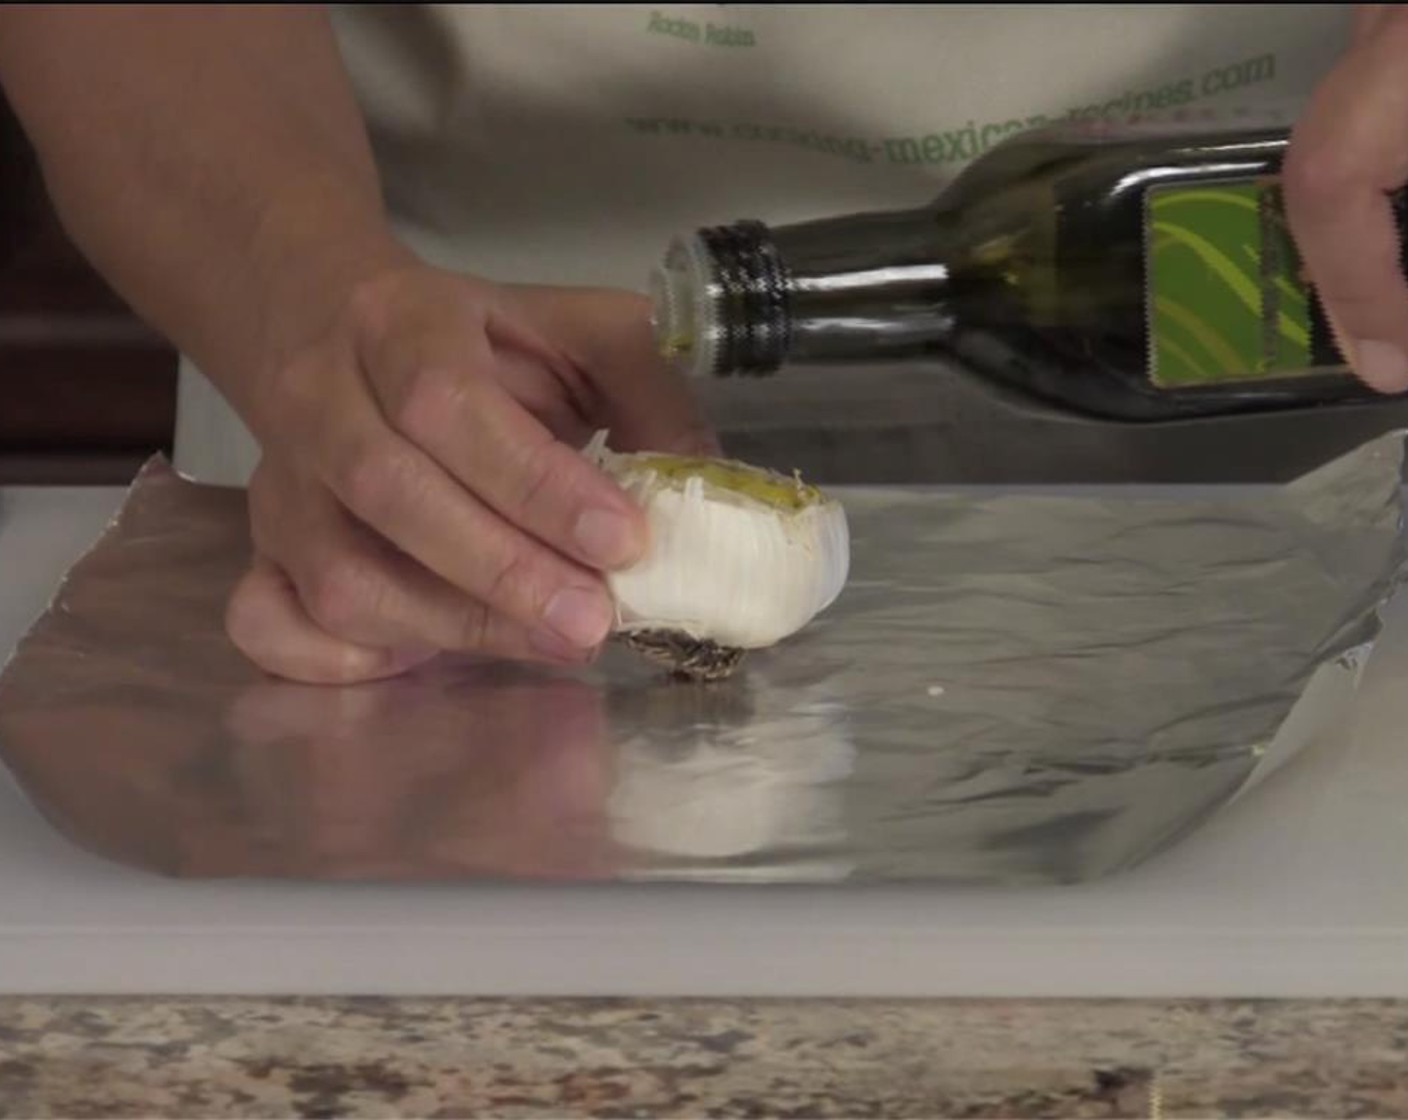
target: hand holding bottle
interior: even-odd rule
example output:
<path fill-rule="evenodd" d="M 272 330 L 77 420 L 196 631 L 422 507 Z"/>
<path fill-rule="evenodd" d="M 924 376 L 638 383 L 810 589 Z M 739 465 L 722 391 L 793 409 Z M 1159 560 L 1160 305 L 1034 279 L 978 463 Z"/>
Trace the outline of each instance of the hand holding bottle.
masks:
<path fill-rule="evenodd" d="M 1408 9 L 1400 5 L 1359 5 L 1350 48 L 1318 88 L 1293 133 L 1283 173 L 1287 212 L 1303 258 L 1318 290 L 1341 350 L 1364 382 L 1383 392 L 1408 391 L 1408 285 L 1400 260 L 1400 242 L 1387 194 L 1408 184 Z"/>

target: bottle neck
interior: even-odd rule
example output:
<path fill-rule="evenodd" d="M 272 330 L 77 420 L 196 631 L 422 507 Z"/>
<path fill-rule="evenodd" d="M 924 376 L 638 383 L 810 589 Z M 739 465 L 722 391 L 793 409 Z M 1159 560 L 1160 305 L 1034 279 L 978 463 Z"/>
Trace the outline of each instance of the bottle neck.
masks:
<path fill-rule="evenodd" d="M 658 349 L 687 375 L 705 377 L 771 374 L 786 364 L 816 364 L 894 358 L 916 353 L 947 335 L 953 323 L 947 308 L 949 270 L 943 259 L 941 218 L 933 209 L 850 215 L 772 228 L 752 221 L 701 229 L 674 242 L 650 282 Z"/>

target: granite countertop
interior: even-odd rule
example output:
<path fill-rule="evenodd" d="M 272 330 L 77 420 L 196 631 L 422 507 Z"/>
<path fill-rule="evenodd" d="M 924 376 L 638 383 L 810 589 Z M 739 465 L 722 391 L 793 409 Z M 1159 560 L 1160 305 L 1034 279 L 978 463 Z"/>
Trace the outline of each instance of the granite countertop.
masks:
<path fill-rule="evenodd" d="M 915 1117 L 1408 1117 L 1408 1003 L 1365 1001 L 1246 1002 L 750 1001 L 584 1001 L 340 998 L 10 998 L 0 998 L 0 1115 L 7 1117 Z"/>

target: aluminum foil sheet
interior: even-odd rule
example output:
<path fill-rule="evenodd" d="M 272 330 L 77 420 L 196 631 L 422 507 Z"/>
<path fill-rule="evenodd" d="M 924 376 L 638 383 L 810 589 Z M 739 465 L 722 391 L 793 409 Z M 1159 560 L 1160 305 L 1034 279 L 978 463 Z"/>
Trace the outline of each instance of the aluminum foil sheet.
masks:
<path fill-rule="evenodd" d="M 157 459 L 141 472 L 116 520 L 72 571 L 0 676 L 0 754 L 15 779 L 53 825 L 90 852 L 169 876 L 367 880 L 518 878 L 783 883 L 900 880 L 1011 885 L 1078 881 L 1130 868 L 1180 840 L 1307 737 L 1285 735 L 1291 723 L 1332 734 L 1406 563 L 1401 505 L 1404 437 L 1385 436 L 1285 487 L 1247 490 L 989 493 L 918 488 L 837 488 L 853 527 L 852 579 L 835 606 L 793 641 L 747 659 L 735 679 L 708 685 L 675 684 L 625 650 L 611 649 L 590 669 L 562 672 L 447 657 L 399 680 L 347 688 L 301 686 L 266 678 L 243 660 L 223 635 L 222 605 L 249 552 L 243 491 L 193 485 Z"/>

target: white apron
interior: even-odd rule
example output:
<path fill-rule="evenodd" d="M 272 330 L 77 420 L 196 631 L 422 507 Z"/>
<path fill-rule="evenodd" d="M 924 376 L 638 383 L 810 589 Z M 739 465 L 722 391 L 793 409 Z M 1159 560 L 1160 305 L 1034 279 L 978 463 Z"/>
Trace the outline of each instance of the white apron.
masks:
<path fill-rule="evenodd" d="M 410 244 L 434 262 L 497 280 L 641 288 L 672 234 L 702 224 L 754 217 L 775 224 L 838 213 L 913 205 L 925 201 L 974 157 L 1014 131 L 1068 117 L 1198 114 L 1300 104 L 1348 42 L 1351 5 L 1321 5 L 415 5 L 335 8 L 340 41 L 371 131 L 396 226 Z M 243 485 L 257 461 L 258 447 L 200 372 L 182 362 L 175 465 L 201 481 Z"/>

